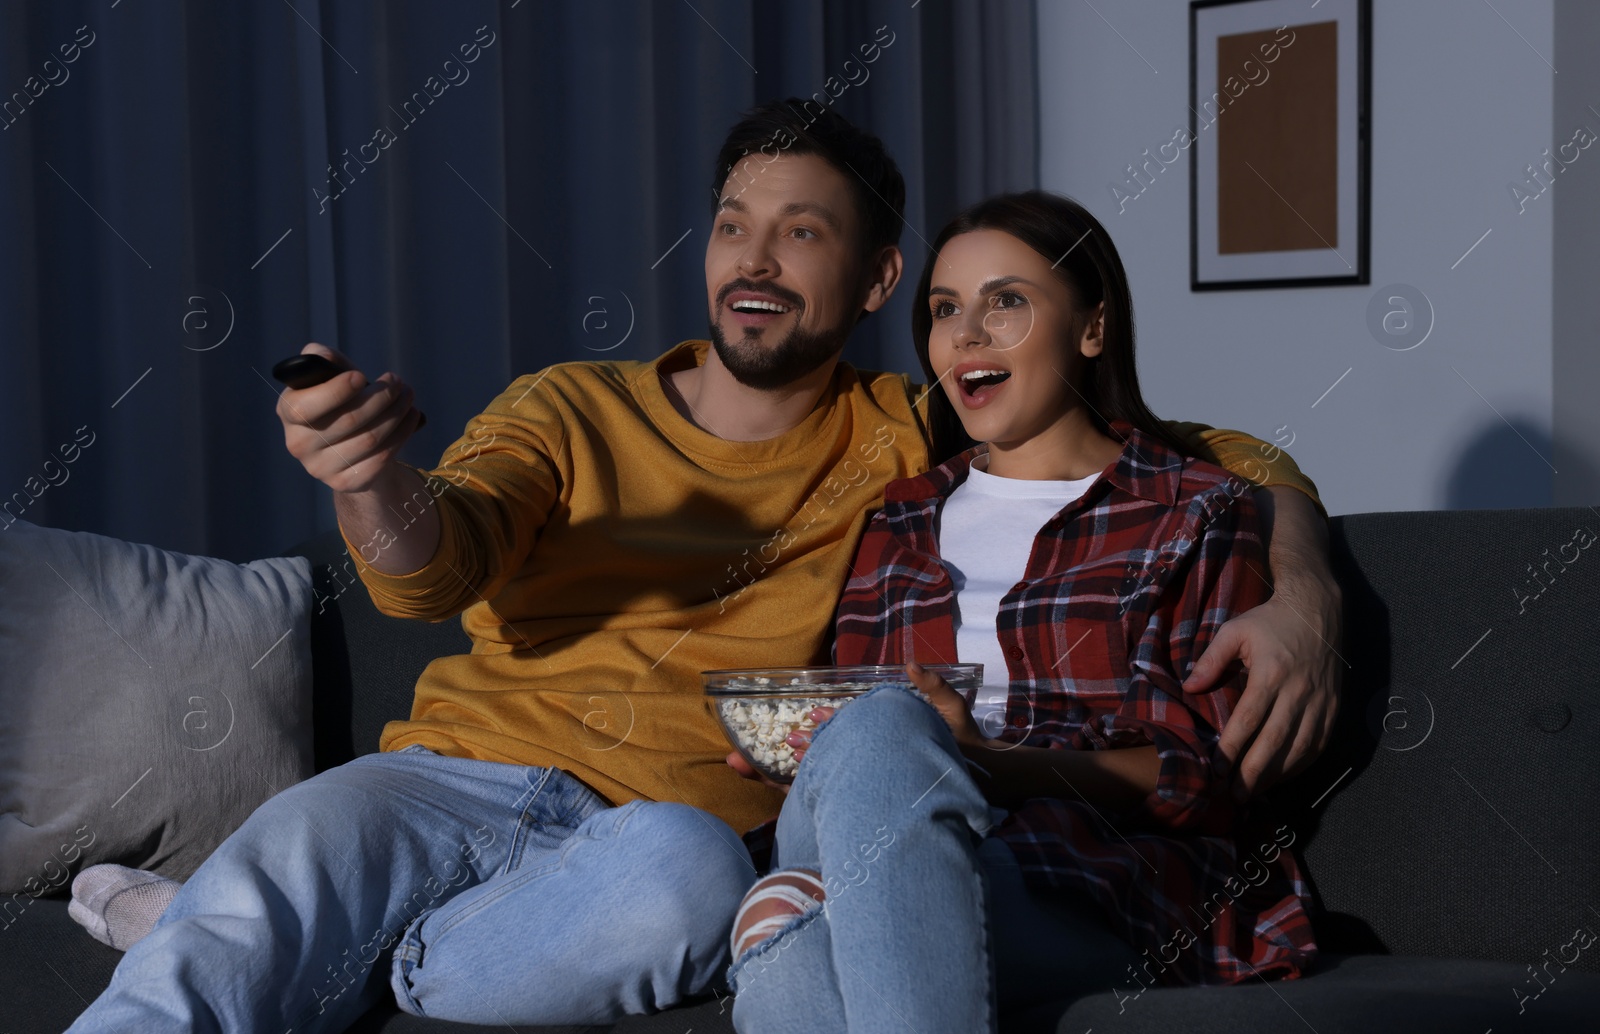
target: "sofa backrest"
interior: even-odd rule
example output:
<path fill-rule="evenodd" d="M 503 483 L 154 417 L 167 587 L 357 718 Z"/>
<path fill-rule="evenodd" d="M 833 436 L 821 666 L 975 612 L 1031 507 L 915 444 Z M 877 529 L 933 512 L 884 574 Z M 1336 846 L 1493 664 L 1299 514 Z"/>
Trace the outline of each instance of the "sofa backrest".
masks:
<path fill-rule="evenodd" d="M 1317 764 L 1267 797 L 1306 863 L 1321 908 L 1313 923 L 1323 950 L 1491 959 L 1538 966 L 1559 955 L 1581 925 L 1600 932 L 1600 842 L 1600 549 L 1590 548 L 1600 530 L 1600 512 L 1580 509 L 1382 513 L 1341 516 L 1332 521 L 1333 561 L 1345 598 L 1344 683 L 1340 720 L 1333 744 Z M 336 530 L 291 550 L 312 560 L 319 605 L 312 620 L 317 769 L 372 751 L 385 721 L 409 717 L 415 681 L 432 658 L 471 649 L 458 618 L 434 624 L 388 618 L 376 612 Z M 1600 951 L 1589 950 L 1570 968 L 1600 972 Z"/>
<path fill-rule="evenodd" d="M 469 652 L 472 644 L 458 617 L 437 623 L 394 618 L 378 613 L 339 532 L 335 528 L 295 547 L 290 553 L 307 557 L 312 563 L 315 602 L 312 615 L 314 758 L 318 772 L 377 750 L 379 735 L 387 721 L 409 719 L 416 682 L 429 662 L 436 657 Z"/>
<path fill-rule="evenodd" d="M 1333 560 L 1344 593 L 1346 670 L 1339 726 L 1332 746 L 1313 768 L 1272 795 L 1293 832 L 1324 911 L 1315 924 L 1323 949 L 1487 959 L 1539 967 L 1552 957 L 1572 958 L 1574 934 L 1581 926 L 1600 933 L 1600 837 L 1600 547 L 1600 513 L 1588 508 L 1352 514 L 1332 520 Z M 1600 950 L 1590 949 L 1571 968 L 1600 973 Z"/>

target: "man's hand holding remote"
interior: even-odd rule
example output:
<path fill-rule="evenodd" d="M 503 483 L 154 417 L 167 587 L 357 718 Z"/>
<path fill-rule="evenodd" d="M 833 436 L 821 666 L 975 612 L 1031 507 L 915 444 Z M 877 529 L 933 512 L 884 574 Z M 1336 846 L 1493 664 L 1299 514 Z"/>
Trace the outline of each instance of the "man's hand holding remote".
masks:
<path fill-rule="evenodd" d="M 349 542 L 359 545 L 372 541 L 379 530 L 390 529 L 392 542 L 375 557 L 363 555 L 361 559 L 382 573 L 403 574 L 421 569 L 432 557 L 440 540 L 436 509 L 424 506 L 421 517 L 408 526 L 393 527 L 393 519 L 417 491 L 428 492 L 419 475 L 393 459 L 420 423 L 420 413 L 412 406 L 413 390 L 390 371 L 371 382 L 342 354 L 315 342 L 305 345 L 300 354 L 316 353 L 349 370 L 318 384 L 299 389 L 288 388 L 281 393 L 275 410 L 284 426 L 286 448 L 313 477 L 332 488 L 340 526 Z"/>

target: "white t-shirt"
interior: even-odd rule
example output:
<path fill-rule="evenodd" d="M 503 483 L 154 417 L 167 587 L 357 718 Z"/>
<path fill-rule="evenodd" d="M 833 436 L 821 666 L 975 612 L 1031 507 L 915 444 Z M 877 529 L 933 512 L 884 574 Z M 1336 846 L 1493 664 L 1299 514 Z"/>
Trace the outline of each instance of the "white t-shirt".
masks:
<path fill-rule="evenodd" d="M 1009 668 L 996 635 L 1000 600 L 1023 579 L 1035 540 L 1043 525 L 1065 506 L 1081 497 L 1101 473 L 1077 480 L 1024 480 L 996 476 L 979 469 L 976 463 L 987 463 L 987 457 L 978 457 L 966 480 L 946 498 L 939 513 L 938 552 L 950 571 L 956 590 L 954 605 L 957 655 L 962 663 L 983 663 L 984 677 L 973 706 L 974 719 L 985 736 L 993 738 L 1003 730 L 1009 687 Z"/>

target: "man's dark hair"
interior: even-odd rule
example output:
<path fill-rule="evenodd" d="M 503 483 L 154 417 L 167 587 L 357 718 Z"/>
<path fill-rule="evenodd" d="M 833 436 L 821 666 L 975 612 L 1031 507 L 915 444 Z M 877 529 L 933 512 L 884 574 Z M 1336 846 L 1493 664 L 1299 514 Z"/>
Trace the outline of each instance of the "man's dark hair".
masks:
<path fill-rule="evenodd" d="M 899 169 L 878 138 L 816 101 L 794 97 L 765 103 L 746 112 L 730 131 L 717 155 L 712 198 L 719 199 L 736 165 L 748 156 L 755 156 L 758 163 L 781 156 L 817 155 L 849 180 L 860 221 L 864 261 L 886 246 L 898 245 L 904 216 L 905 186 Z"/>

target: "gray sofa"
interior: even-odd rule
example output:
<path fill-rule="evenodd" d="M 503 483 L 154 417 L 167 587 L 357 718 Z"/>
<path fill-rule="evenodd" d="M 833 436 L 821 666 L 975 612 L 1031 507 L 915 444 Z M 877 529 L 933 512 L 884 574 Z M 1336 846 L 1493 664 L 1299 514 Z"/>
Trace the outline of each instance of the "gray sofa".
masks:
<path fill-rule="evenodd" d="M 1231 987 L 1140 990 L 1136 983 L 1005 1019 L 1005 1031 L 1113 1032 L 1400 1031 L 1600 1031 L 1600 943 L 1584 943 L 1600 929 L 1600 818 L 1600 558 L 1577 544 L 1600 530 L 1600 511 L 1568 509 L 1358 514 L 1333 520 L 1335 563 L 1346 599 L 1346 692 L 1336 742 L 1314 768 L 1272 795 L 1316 886 L 1321 965 L 1305 980 Z M 311 558 L 328 604 L 313 622 L 318 770 L 374 749 L 383 722 L 408 715 L 412 685 L 429 658 L 469 646 L 458 622 L 410 623 L 379 616 L 361 586 L 349 587 L 340 537 L 328 532 L 290 552 Z M 96 943 L 67 918 L 65 898 L 41 899 L 0 936 L 0 1034 L 61 1031 L 106 986 L 120 954 Z M 617 1024 L 616 1031 L 705 1034 L 733 1030 L 725 1003 L 713 1000 Z M 458 1024 L 418 1020 L 380 1005 L 351 1030 L 392 1034 L 472 1029 Z"/>

